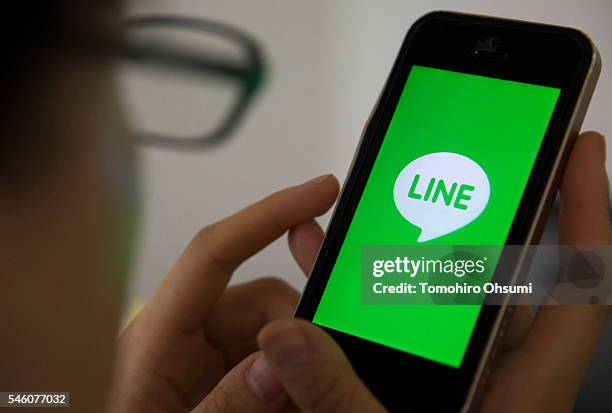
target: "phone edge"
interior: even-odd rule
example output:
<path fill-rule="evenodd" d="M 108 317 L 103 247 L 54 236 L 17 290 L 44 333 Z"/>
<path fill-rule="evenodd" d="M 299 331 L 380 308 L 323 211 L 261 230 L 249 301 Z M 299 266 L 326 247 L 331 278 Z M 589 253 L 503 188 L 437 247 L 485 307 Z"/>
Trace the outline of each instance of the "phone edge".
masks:
<path fill-rule="evenodd" d="M 538 243 L 546 224 L 547 218 L 559 188 L 563 172 L 575 141 L 579 134 L 601 70 L 601 56 L 592 39 L 584 32 L 574 29 L 588 40 L 592 49 L 591 63 L 587 71 L 583 84 L 567 127 L 562 139 L 561 145 L 554 163 L 552 172 L 544 189 L 544 194 L 541 198 L 535 213 L 535 217 L 525 241 L 525 245 L 533 245 Z M 479 404 L 485 384 L 490 373 L 492 363 L 495 359 L 512 314 L 512 308 L 509 304 L 510 296 L 508 295 L 497 316 L 473 379 L 467 393 L 466 398 L 460 413 L 471 413 Z M 518 271 L 520 269 L 524 256 L 524 252 L 519 259 Z M 507 20 L 518 21 L 513 19 L 505 19 Z"/>
<path fill-rule="evenodd" d="M 537 22 L 549 26 L 571 29 L 581 34 L 589 43 L 592 49 L 591 62 L 566 130 L 562 138 L 561 146 L 554 163 L 552 172 L 546 184 L 543 195 L 536 210 L 535 216 L 524 244 L 538 243 L 546 223 L 547 217 L 559 187 L 562 172 L 569 156 L 570 150 L 579 133 L 596 86 L 601 69 L 601 56 L 596 46 L 590 37 L 582 31 L 564 26 Z M 479 404 L 483 389 L 490 372 L 491 364 L 494 360 L 506 328 L 509 322 L 512 311 L 508 303 L 510 297 L 508 295 L 497 316 L 489 337 L 463 404 L 460 413 L 469 413 Z M 373 115 L 377 110 L 382 96 L 391 75 L 389 75 L 382 88 L 363 127 L 347 173 L 347 178 L 352 173 L 358 155 L 361 151 L 365 135 L 370 125 Z M 484 15 L 475 13 L 452 12 L 445 10 L 436 10 L 427 13 L 417 19 L 411 28 L 417 25 L 430 15 L 449 12 L 455 14 L 484 17 L 523 23 L 535 23 L 525 20 Z M 348 179 L 345 179 L 339 192 L 337 199 L 341 199 L 347 186 Z M 294 312 L 294 319 L 305 295 L 302 294 Z M 332 220 L 326 225 L 324 240 L 327 236 Z M 338 201 L 332 210 L 331 217 L 335 215 L 338 205 Z M 315 258 L 315 262 L 319 259 L 320 247 Z"/>

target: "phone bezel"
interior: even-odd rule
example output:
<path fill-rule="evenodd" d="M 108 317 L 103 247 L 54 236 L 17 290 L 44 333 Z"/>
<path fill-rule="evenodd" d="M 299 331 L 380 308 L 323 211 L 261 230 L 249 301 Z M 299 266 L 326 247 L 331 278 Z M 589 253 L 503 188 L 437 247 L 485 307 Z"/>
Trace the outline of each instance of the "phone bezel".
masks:
<path fill-rule="evenodd" d="M 507 239 L 506 244 L 523 244 L 536 241 L 528 239 L 533 227 L 538 207 L 548 184 L 579 96 L 592 63 L 594 52 L 590 39 L 577 30 L 547 25 L 447 12 L 434 12 L 422 17 L 411 28 L 406 36 L 376 107 L 367 126 L 322 246 L 296 313 L 297 317 L 312 320 L 345 236 L 398 102 L 411 68 L 415 64 L 449 70 L 560 88 L 561 92 L 536 159 L 532 173 L 529 179 Z M 463 404 L 501 308 L 497 306 L 484 306 L 481 310 L 461 366 L 457 369 L 433 362 L 408 353 L 324 327 L 344 349 L 357 372 L 383 404 L 393 410 L 409 407 L 431 411 L 459 411 Z M 492 35 L 501 37 L 509 59 L 477 59 L 465 52 L 479 38 Z M 440 397 L 441 388 L 445 396 Z"/>

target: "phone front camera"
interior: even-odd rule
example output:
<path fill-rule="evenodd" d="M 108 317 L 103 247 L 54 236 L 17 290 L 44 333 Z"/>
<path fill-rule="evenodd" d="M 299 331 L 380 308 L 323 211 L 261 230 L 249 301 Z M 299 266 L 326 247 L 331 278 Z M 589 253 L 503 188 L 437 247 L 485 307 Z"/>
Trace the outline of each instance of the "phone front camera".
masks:
<path fill-rule="evenodd" d="M 501 38 L 499 37 L 492 37 L 490 38 L 489 39 L 489 45 L 492 49 L 496 49 L 500 46 L 501 42 Z"/>

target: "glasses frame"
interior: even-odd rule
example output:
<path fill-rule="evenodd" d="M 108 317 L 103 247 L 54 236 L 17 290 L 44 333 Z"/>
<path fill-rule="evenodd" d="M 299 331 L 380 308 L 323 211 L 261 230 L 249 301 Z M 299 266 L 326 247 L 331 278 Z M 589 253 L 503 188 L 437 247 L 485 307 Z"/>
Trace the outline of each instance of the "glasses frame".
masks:
<path fill-rule="evenodd" d="M 136 141 L 143 144 L 161 146 L 173 149 L 206 149 L 221 144 L 231 136 L 251 105 L 257 92 L 263 85 L 265 77 L 265 62 L 261 49 L 256 41 L 244 32 L 225 24 L 204 19 L 162 15 L 150 15 L 128 19 L 124 26 L 126 33 L 132 30 L 155 27 L 180 29 L 186 31 L 209 33 L 228 40 L 237 45 L 246 58 L 242 64 L 218 56 L 180 51 L 158 45 L 132 41 L 125 35 L 119 51 L 121 59 L 133 64 L 155 66 L 160 68 L 181 70 L 197 76 L 216 77 L 240 83 L 238 96 L 232 108 L 215 129 L 201 135 L 182 137 L 148 131 L 137 131 Z"/>

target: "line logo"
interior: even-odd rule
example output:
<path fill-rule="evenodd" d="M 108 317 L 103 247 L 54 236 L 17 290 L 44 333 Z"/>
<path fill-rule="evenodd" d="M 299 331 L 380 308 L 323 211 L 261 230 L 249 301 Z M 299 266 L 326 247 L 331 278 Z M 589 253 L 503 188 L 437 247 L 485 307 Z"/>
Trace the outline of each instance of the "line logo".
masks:
<path fill-rule="evenodd" d="M 402 216 L 408 221 L 422 230 L 416 242 L 425 242 L 453 232 L 467 225 L 479 216 L 484 210 L 489 201 L 490 191 L 490 186 L 488 178 L 484 170 L 475 162 L 466 156 L 449 152 L 438 152 L 422 156 L 409 163 L 400 173 L 396 180 L 394 187 L 394 199 L 396 207 Z"/>

